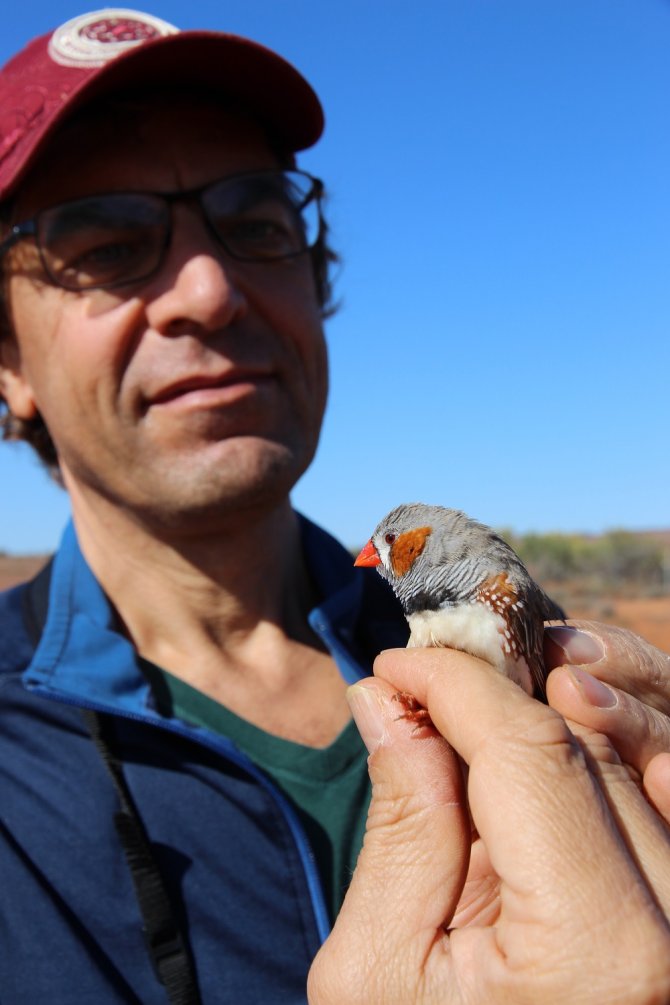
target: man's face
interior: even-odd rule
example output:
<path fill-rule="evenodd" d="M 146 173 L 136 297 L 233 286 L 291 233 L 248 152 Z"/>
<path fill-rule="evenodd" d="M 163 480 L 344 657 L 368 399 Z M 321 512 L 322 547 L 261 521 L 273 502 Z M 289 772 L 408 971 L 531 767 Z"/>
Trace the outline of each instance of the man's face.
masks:
<path fill-rule="evenodd" d="M 311 461 L 316 447 L 327 391 L 326 353 L 309 254 L 266 264 L 231 260 L 211 236 L 195 201 L 172 206 L 172 240 L 159 273 L 139 284 L 110 291 L 71 292 L 40 281 L 33 248 L 18 248 L 8 284 L 12 323 L 17 338 L 13 356 L 17 375 L 8 395 L 10 408 L 24 419 L 35 409 L 42 414 L 58 450 L 62 473 L 76 509 L 78 499 L 111 501 L 143 521 L 188 531 L 219 515 L 280 502 Z M 14 219 L 28 219 L 40 208 L 89 194 L 116 190 L 185 191 L 229 175 L 280 166 L 258 125 L 210 104 L 147 103 L 146 114 L 74 124 L 56 139 L 20 192 Z M 34 265 L 21 269 L 22 252 Z"/>

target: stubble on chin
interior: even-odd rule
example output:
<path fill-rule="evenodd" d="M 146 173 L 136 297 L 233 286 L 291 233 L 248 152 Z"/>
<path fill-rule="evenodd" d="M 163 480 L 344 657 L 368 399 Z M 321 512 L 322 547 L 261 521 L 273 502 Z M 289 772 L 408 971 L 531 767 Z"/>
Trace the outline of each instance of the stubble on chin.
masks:
<path fill-rule="evenodd" d="M 134 478 L 134 504 L 127 499 L 126 504 L 143 524 L 165 531 L 182 531 L 189 534 L 212 532 L 242 515 L 272 510 L 286 503 L 295 484 L 310 464 L 317 445 L 303 445 L 299 452 L 283 444 L 248 437 L 225 443 L 219 451 L 213 450 L 208 458 L 187 455 L 158 466 L 155 461 L 150 475 L 146 468 Z"/>

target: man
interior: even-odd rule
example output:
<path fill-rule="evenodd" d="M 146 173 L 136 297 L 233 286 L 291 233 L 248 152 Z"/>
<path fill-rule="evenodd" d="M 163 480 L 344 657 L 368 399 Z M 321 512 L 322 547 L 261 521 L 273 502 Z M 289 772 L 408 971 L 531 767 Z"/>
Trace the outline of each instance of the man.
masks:
<path fill-rule="evenodd" d="M 379 579 L 352 568 L 350 556 L 326 534 L 293 513 L 288 494 L 314 455 L 326 399 L 328 367 L 321 320 L 328 307 L 328 251 L 320 208 L 321 184 L 295 169 L 295 152 L 317 141 L 323 125 L 319 101 L 300 75 L 273 53 L 235 36 L 177 31 L 147 14 L 108 11 L 83 16 L 27 46 L 0 74 L 4 327 L 0 350 L 0 389 L 7 408 L 6 434 L 31 441 L 70 493 L 73 520 L 46 575 L 4 596 L 0 610 L 3 647 L 0 752 L 2 831 L 0 976 L 3 1002 L 304 1002 L 307 970 L 341 904 L 361 843 L 369 794 L 365 751 L 348 713 L 346 685 L 368 674 L 377 651 L 404 643 L 407 627 Z"/>
<path fill-rule="evenodd" d="M 101 731 L 106 749 L 123 763 L 123 777 L 170 900 L 169 918 L 157 921 L 155 956 L 169 967 L 180 932 L 204 1001 L 252 1002 L 303 999 L 307 968 L 342 900 L 364 829 L 368 789 L 365 753 L 344 701 L 347 682 L 363 674 L 385 640 L 400 640 L 397 615 L 373 579 L 354 576 L 348 552 L 292 512 L 288 492 L 314 455 L 326 398 L 327 372 L 322 314 L 327 305 L 325 229 L 319 218 L 320 183 L 292 171 L 295 148 L 314 143 L 323 127 L 320 105 L 307 83 L 280 58 L 245 40 L 175 30 L 145 15 L 109 12 L 84 17 L 27 47 L 3 72 L 0 99 L 6 123 L 0 175 L 5 211 L 6 334 L 2 344 L 2 389 L 14 435 L 21 431 L 54 460 L 72 502 L 73 522 L 50 572 L 48 613 L 35 589 L 5 598 L 3 644 L 12 695 L 4 714 L 29 741 L 18 756 L 4 731 L 2 757 L 10 793 L 1 799 L 13 853 L 2 860 L 4 901 L 22 920 L 8 922 L 0 963 L 3 996 L 12 1001 L 164 1000 L 144 943 L 142 911 L 115 827 L 120 798 L 90 735 Z M 14 611 L 24 601 L 32 608 L 32 638 Z"/>

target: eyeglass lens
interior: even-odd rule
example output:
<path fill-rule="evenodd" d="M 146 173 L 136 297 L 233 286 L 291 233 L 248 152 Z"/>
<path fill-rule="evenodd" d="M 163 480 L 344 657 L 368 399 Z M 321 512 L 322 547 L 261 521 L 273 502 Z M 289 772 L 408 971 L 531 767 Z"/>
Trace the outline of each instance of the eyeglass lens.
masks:
<path fill-rule="evenodd" d="M 112 193 L 84 198 L 45 210 L 37 218 L 37 240 L 46 270 L 57 284 L 73 290 L 110 287 L 146 278 L 157 269 L 170 239 L 171 217 L 170 202 L 198 199 L 210 229 L 232 257 L 248 261 L 268 261 L 294 256 L 313 246 L 319 238 L 320 220 L 317 193 L 312 179 L 297 172 L 269 172 L 224 179 L 196 192 L 169 193 L 164 195 L 149 193 Z"/>
<path fill-rule="evenodd" d="M 151 194 L 118 194 L 83 199 L 44 211 L 39 217 L 37 238 L 47 271 L 60 284 L 70 289 L 84 289 L 99 286 L 108 286 L 148 275 L 158 266 L 169 232 L 170 215 L 167 203 Z"/>

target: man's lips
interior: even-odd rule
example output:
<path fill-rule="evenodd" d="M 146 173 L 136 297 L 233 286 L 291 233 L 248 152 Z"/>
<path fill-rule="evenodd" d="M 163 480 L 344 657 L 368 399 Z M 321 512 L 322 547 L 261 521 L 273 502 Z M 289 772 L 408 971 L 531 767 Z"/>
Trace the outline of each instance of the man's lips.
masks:
<path fill-rule="evenodd" d="M 204 401 L 208 397 L 217 398 L 235 397 L 269 381 L 272 376 L 268 371 L 252 370 L 237 370 L 218 375 L 206 374 L 197 374 L 182 378 L 160 388 L 148 396 L 147 401 L 148 406 L 163 405 L 189 397 L 200 398 Z"/>

